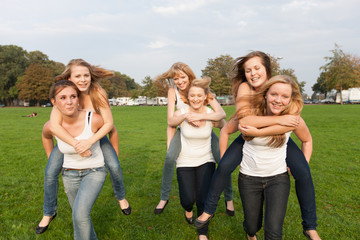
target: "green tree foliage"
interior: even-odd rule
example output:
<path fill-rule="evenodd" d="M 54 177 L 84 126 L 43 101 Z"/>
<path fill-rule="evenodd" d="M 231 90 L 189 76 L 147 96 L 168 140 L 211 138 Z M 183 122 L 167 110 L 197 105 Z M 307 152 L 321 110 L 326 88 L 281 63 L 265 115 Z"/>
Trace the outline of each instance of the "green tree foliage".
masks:
<path fill-rule="evenodd" d="M 165 79 L 158 79 L 153 82 L 153 83 L 155 87 L 157 90 L 157 95 L 155 96 L 163 97 L 167 97 L 167 95 L 169 87 L 169 82 Z"/>
<path fill-rule="evenodd" d="M 325 80 L 325 73 L 323 72 L 321 72 L 320 76 L 318 78 L 316 83 L 312 86 L 312 91 L 313 89 L 314 93 L 317 93 L 326 94 L 327 90 L 328 90 Z"/>
<path fill-rule="evenodd" d="M 48 101 L 49 97 L 49 90 L 53 83 L 53 72 L 51 68 L 44 67 L 40 64 L 30 64 L 28 68 L 25 71 L 24 76 L 20 77 L 18 82 L 17 87 L 19 91 L 18 98 L 25 100 L 29 100 L 36 101 L 38 106 L 41 101 Z"/>
<path fill-rule="evenodd" d="M 111 86 L 104 87 L 104 88 L 107 92 L 109 96 L 109 98 L 116 97 L 114 98 L 121 97 L 127 97 L 131 96 L 131 91 L 135 89 L 141 88 L 139 84 L 136 83 L 133 79 L 126 75 L 116 71 L 114 77 L 110 78 L 110 82 Z"/>
<path fill-rule="evenodd" d="M 350 88 L 359 86 L 359 62 L 357 57 L 350 54 L 344 53 L 336 43 L 335 48 L 331 50 L 332 56 L 325 56 L 326 64 L 320 68 L 324 74 L 324 80 L 328 89 L 328 90 L 335 89 L 340 92 L 340 98 L 342 101 L 342 90 Z"/>
<path fill-rule="evenodd" d="M 29 63 L 26 50 L 25 50 L 20 47 L 13 45 L 0 45 L 0 102 L 6 103 L 6 105 L 12 105 L 12 101 L 17 97 L 17 93 L 18 91 L 15 85 L 19 77 L 22 76 Z"/>
<path fill-rule="evenodd" d="M 204 70 L 202 70 L 202 76 L 207 76 L 211 78 L 211 83 L 210 87 L 213 92 L 217 95 L 219 96 L 224 95 L 231 95 L 231 83 L 229 75 L 232 69 L 233 63 L 234 63 L 234 59 L 229 55 L 220 55 L 222 56 L 212 59 L 210 58 L 207 62 L 207 64 Z"/>
<path fill-rule="evenodd" d="M 150 76 L 146 76 L 142 82 L 143 85 L 144 83 L 141 94 L 144 96 L 146 96 L 146 104 L 147 102 L 147 98 L 153 98 L 157 96 L 157 90 L 156 85 L 155 85 L 153 80 Z"/>

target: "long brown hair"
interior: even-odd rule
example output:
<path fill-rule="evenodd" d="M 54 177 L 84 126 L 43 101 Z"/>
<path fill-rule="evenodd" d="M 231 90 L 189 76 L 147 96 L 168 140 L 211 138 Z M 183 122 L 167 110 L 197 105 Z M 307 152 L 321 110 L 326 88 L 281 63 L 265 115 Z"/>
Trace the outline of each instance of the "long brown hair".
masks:
<path fill-rule="evenodd" d="M 55 98 L 57 94 L 67 87 L 71 87 L 72 88 L 76 91 L 78 98 L 80 94 L 80 91 L 73 82 L 66 80 L 60 80 L 58 81 L 52 85 L 49 92 L 49 96 L 50 100 Z"/>
<path fill-rule="evenodd" d="M 234 99 L 236 100 L 237 96 L 238 89 L 241 83 L 247 81 L 245 74 L 244 64 L 250 59 L 254 57 L 258 57 L 260 58 L 262 63 L 265 68 L 268 80 L 272 76 L 271 65 L 271 60 L 269 56 L 263 52 L 259 51 L 253 51 L 251 52 L 245 56 L 237 58 L 234 63 L 233 69 L 231 74 L 232 76 L 231 81 L 232 79 L 232 94 Z"/>
<path fill-rule="evenodd" d="M 110 106 L 108 102 L 108 98 L 105 90 L 100 86 L 99 81 L 103 79 L 109 78 L 114 76 L 114 71 L 107 70 L 98 66 L 92 65 L 82 59 L 72 59 L 67 65 L 63 73 L 55 77 L 55 82 L 64 79 L 69 79 L 71 75 L 71 66 L 82 66 L 88 68 L 90 73 L 91 78 L 91 82 L 89 90 L 90 99 L 95 110 L 100 115 L 100 107 Z"/>
<path fill-rule="evenodd" d="M 299 88 L 296 82 L 290 76 L 284 75 L 278 75 L 273 77 L 262 86 L 260 90 L 250 97 L 251 107 L 245 105 L 245 111 L 243 108 L 239 109 L 238 114 L 242 117 L 243 113 L 251 111 L 253 115 L 264 116 L 268 115 L 266 98 L 265 97 L 268 91 L 273 85 L 278 83 L 289 84 L 292 90 L 291 99 L 289 103 L 279 115 L 288 115 L 286 114 L 296 115 L 300 114 L 303 107 L 303 102 Z M 285 134 L 280 134 L 269 137 L 269 141 L 267 145 L 273 147 L 280 147 L 284 144 L 286 139 Z M 255 137 L 243 136 L 243 137 L 247 142 L 251 140 Z"/>

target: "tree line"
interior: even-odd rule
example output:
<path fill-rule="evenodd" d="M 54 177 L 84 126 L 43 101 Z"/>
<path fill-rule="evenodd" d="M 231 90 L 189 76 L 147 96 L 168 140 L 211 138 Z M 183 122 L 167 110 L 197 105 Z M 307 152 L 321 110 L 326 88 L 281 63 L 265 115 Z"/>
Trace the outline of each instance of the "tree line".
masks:
<path fill-rule="evenodd" d="M 54 77 L 62 73 L 65 68 L 65 64 L 48 59 L 47 55 L 39 51 L 28 52 L 19 46 L 13 45 L 0 45 L 0 104 L 5 104 L 8 106 L 17 105 L 20 99 L 30 101 L 32 105 L 39 105 L 48 102 L 48 91 L 54 81 Z M 335 48 L 331 50 L 332 56 L 327 56 L 324 58 L 326 62 L 320 69 L 320 74 L 316 83 L 311 87 L 315 95 L 319 93 L 325 93 L 333 89 L 340 91 L 346 89 L 360 86 L 360 60 L 358 56 L 343 52 L 336 43 Z M 162 96 L 166 97 L 169 84 L 166 80 L 155 80 L 146 75 L 142 81 L 142 85 L 136 83 L 134 79 L 129 76 L 116 70 L 113 78 L 101 80 L 100 84 L 107 92 L 109 98 L 126 97 L 130 97 L 135 98 L 140 95 L 150 97 Z M 214 58 L 209 58 L 205 67 L 202 71 L 202 76 L 207 76 L 212 79 L 211 86 L 212 91 L 218 96 L 231 95 L 231 75 L 235 59 L 227 54 Z M 273 75 L 284 74 L 291 76 L 297 82 L 302 93 L 303 92 L 306 81 L 298 82 L 294 69 L 280 69 L 279 58 L 269 55 L 271 59 Z"/>

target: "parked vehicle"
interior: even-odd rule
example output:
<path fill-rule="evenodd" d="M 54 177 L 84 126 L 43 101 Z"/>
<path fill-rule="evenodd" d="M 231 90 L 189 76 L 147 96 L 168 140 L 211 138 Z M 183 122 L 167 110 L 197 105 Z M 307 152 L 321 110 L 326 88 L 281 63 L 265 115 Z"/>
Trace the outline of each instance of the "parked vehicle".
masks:
<path fill-rule="evenodd" d="M 335 103 L 334 99 L 330 98 L 328 98 L 321 100 L 320 103 L 330 104 L 331 103 Z"/>

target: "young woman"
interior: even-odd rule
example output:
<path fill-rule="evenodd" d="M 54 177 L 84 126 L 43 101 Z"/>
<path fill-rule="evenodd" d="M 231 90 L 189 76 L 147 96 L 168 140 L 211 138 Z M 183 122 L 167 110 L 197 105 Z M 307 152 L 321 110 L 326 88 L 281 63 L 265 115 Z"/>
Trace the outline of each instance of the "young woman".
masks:
<path fill-rule="evenodd" d="M 186 120 L 180 124 L 181 130 L 181 151 L 176 162 L 177 172 L 177 176 L 179 187 L 180 202 L 185 211 L 185 218 L 189 225 L 193 223 L 193 206 L 196 201 L 198 217 L 203 211 L 204 204 L 211 178 L 215 169 L 215 162 L 211 150 L 211 139 L 213 123 L 205 120 L 199 121 L 197 127 Z M 214 98 L 209 89 L 210 79 L 196 79 L 192 81 L 188 94 L 188 105 L 174 113 L 175 117 L 188 113 L 196 113 L 200 114 L 213 112 L 210 108 L 206 107 L 208 101 L 210 101 Z M 199 239 L 207 239 L 208 225 L 198 230 Z M 222 127 L 225 122 L 223 119 L 222 121 L 216 122 L 215 126 Z"/>
<path fill-rule="evenodd" d="M 175 108 L 180 109 L 187 106 L 185 102 L 188 95 L 189 87 L 192 81 L 196 78 L 195 75 L 188 65 L 179 62 L 172 65 L 168 71 L 160 75 L 157 79 L 167 79 L 173 87 L 170 87 L 168 91 L 168 103 L 167 118 L 168 122 L 167 135 L 167 146 L 168 150 L 166 156 L 163 171 L 163 175 L 161 189 L 161 199 L 154 211 L 155 214 L 159 214 L 163 212 L 169 200 L 170 193 L 176 160 L 180 152 L 181 147 L 180 132 L 180 128 L 176 129 L 179 124 L 186 119 L 189 122 L 196 126 L 202 120 L 219 121 L 227 116 L 215 98 L 209 101 L 210 106 L 215 110 L 211 113 L 186 113 L 175 116 Z M 234 211 L 232 197 L 232 192 L 231 177 L 226 178 L 227 184 L 224 192 L 227 208 L 227 214 L 234 216 Z M 216 162 L 219 162 L 220 158 L 218 140 L 216 134 L 212 132 L 212 140 L 211 149 Z"/>
<path fill-rule="evenodd" d="M 243 148 L 243 157 L 240 166 L 240 172 L 238 182 L 239 190 L 243 205 L 244 215 L 244 221 L 243 225 L 248 239 L 256 239 L 256 234 L 261 228 L 264 214 L 264 229 L 265 239 L 282 239 L 282 227 L 285 216 L 290 188 L 290 182 L 285 161 L 286 155 L 286 143 L 290 136 L 291 132 L 267 137 L 263 135 L 262 129 L 240 124 L 239 128 L 243 135 L 246 141 Z M 263 86 L 251 99 L 252 106 L 240 109 L 238 113 L 240 117 L 250 112 L 257 116 L 278 116 L 290 114 L 295 115 L 300 114 L 302 107 L 302 98 L 296 82 L 288 76 L 279 75 L 272 78 L 267 82 Z M 304 121 L 300 119 L 299 126 L 293 131 L 302 142 L 302 151 L 309 162 L 312 152 L 312 139 L 309 131 Z M 264 213 L 263 215 L 263 206 L 265 206 Z"/>
<path fill-rule="evenodd" d="M 62 174 L 65 191 L 72 209 L 72 214 L 74 233 L 74 239 L 97 239 L 91 219 L 90 212 L 103 186 L 107 173 L 104 162 L 104 158 L 101 150 L 99 141 L 95 142 L 91 148 L 92 155 L 88 157 L 83 157 L 79 155 L 73 147 L 56 137 L 58 147 L 64 155 L 63 167 Z M 90 111 L 78 110 L 79 101 L 78 97 L 80 93 L 76 86 L 70 81 L 66 80 L 61 80 L 54 84 L 50 90 L 50 98 L 52 103 L 62 115 L 62 125 L 75 139 L 87 139 L 94 135 L 103 125 L 103 120 L 101 116 Z M 49 122 L 45 124 L 42 135 L 44 147 L 47 155 L 49 156 L 54 146 L 53 141 L 53 134 L 50 129 Z"/>
<path fill-rule="evenodd" d="M 79 107 L 83 109 L 94 111 L 102 116 L 104 124 L 93 136 L 88 139 L 78 140 L 72 136 L 61 126 L 62 116 L 55 106 L 51 112 L 50 127 L 53 134 L 66 143 L 74 147 L 77 152 L 82 156 L 90 156 L 91 152 L 90 148 L 96 141 L 100 140 L 100 144 L 104 157 L 106 165 L 109 171 L 115 195 L 124 214 L 128 216 L 131 212 L 131 206 L 125 198 L 125 191 L 121 169 L 118 158 L 118 137 L 116 129 L 113 125 L 113 119 L 106 93 L 97 82 L 101 79 L 113 76 L 113 72 L 92 65 L 81 59 L 73 59 L 68 64 L 65 70 L 61 75 L 57 76 L 55 80 L 67 79 L 75 84 L 80 91 L 79 100 Z M 63 155 L 56 145 L 50 156 L 45 170 L 44 191 L 44 215 L 37 228 L 36 233 L 40 234 L 44 232 L 52 219 L 56 215 L 58 183 L 58 175 L 61 169 L 63 161 Z M 105 135 L 109 133 L 111 144 Z"/>
<path fill-rule="evenodd" d="M 209 221 L 215 212 L 218 200 L 226 184 L 224 180 L 230 175 L 240 163 L 242 159 L 242 152 L 244 141 L 241 135 L 235 139 L 226 151 L 227 145 L 227 139 L 222 140 L 222 134 L 237 131 L 239 120 L 243 124 L 250 125 L 258 128 L 262 128 L 263 132 L 270 136 L 294 130 L 299 124 L 299 116 L 294 115 L 272 116 L 265 116 L 243 115 L 240 120 L 234 118 L 227 123 L 221 131 L 220 138 L 220 144 L 221 154 L 224 154 L 213 176 L 207 199 L 205 204 L 204 213 L 195 221 L 195 225 L 200 227 Z M 304 155 L 294 142 L 290 138 L 287 144 L 287 153 L 286 162 L 295 180 L 295 187 L 302 215 L 304 233 L 316 240 L 320 239 L 317 233 L 316 228 L 317 224 L 315 196 L 314 187 L 308 163 Z M 232 89 L 234 97 L 236 100 L 236 111 L 245 106 L 251 106 L 249 99 L 240 97 L 254 95 L 271 76 L 271 64 L 270 57 L 266 54 L 259 51 L 254 51 L 243 57 L 237 58 L 234 67 L 233 87 Z"/>

